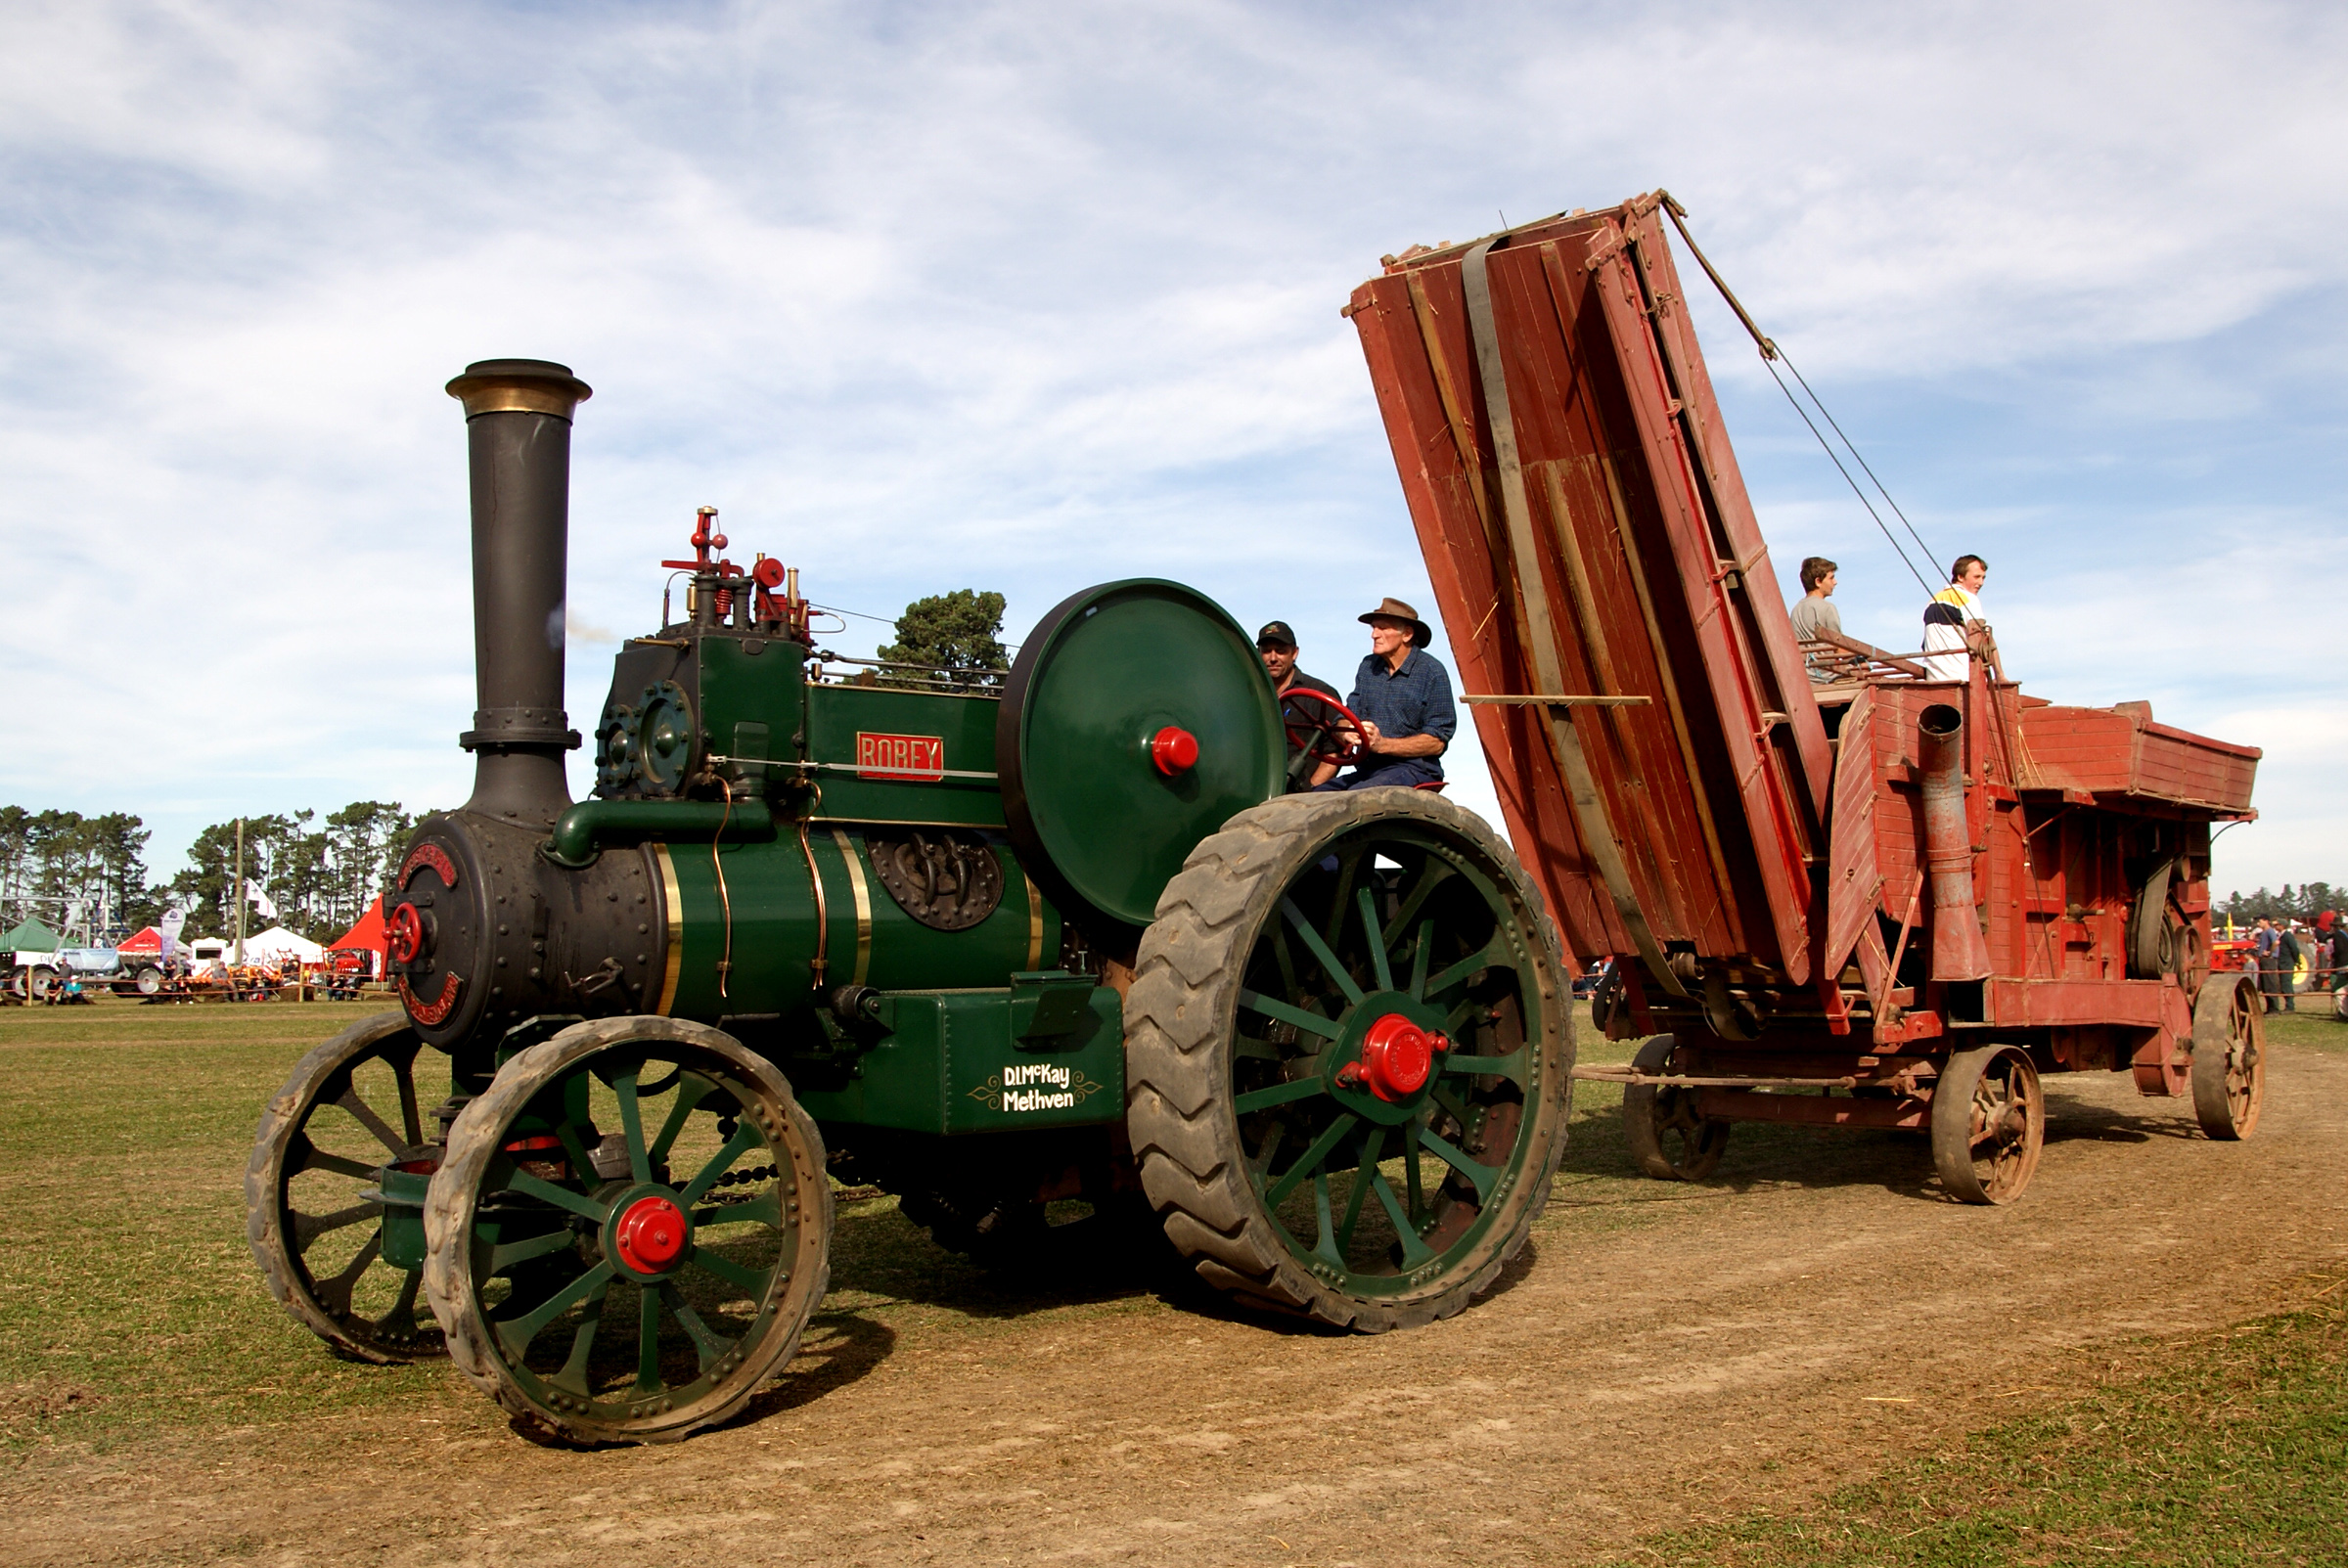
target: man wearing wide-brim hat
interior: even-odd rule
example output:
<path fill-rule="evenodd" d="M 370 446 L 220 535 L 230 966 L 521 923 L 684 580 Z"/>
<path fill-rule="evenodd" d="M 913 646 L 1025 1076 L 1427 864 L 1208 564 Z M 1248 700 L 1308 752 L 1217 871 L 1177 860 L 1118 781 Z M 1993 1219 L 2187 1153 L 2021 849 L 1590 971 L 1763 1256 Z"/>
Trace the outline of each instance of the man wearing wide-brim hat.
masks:
<path fill-rule="evenodd" d="M 1425 650 L 1433 632 L 1411 605 L 1390 597 L 1358 618 L 1371 628 L 1372 651 L 1359 665 L 1348 705 L 1363 722 L 1363 751 L 1351 772 L 1319 786 L 1327 790 L 1440 784 L 1444 776 L 1440 760 L 1458 727 L 1450 676 L 1444 665 Z"/>

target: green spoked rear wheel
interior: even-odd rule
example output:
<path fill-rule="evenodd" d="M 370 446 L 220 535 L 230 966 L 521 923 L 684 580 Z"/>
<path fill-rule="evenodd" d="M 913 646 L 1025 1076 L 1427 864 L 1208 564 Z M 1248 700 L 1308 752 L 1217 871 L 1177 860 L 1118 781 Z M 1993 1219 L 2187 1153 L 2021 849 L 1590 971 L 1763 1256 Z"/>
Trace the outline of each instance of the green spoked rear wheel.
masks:
<path fill-rule="evenodd" d="M 1478 818 L 1427 792 L 1379 789 L 1288 797 L 1241 813 L 1196 850 L 1166 891 L 1143 942 L 1127 1008 L 1129 1129 L 1147 1188 L 1173 1240 L 1201 1277 L 1241 1301 L 1374 1332 L 1430 1321 L 1460 1311 L 1522 1245 L 1562 1151 L 1572 1059 L 1567 982 L 1553 930 L 1513 856 Z"/>
<path fill-rule="evenodd" d="M 788 1363 L 827 1283 L 832 1207 L 820 1136 L 774 1066 L 716 1029 L 667 1018 L 629 1017 L 578 1024 L 512 1058 L 452 1127 L 449 1150 L 427 1202 L 426 1288 L 458 1366 L 536 1434 L 584 1442 L 672 1441 L 739 1412 L 765 1379 Z"/>

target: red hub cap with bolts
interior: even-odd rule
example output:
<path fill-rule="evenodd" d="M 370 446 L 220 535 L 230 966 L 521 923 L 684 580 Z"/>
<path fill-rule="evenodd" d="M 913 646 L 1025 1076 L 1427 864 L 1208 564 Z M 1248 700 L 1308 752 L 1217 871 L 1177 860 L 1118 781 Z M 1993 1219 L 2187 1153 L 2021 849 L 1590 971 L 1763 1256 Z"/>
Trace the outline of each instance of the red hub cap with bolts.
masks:
<path fill-rule="evenodd" d="M 1179 727 L 1169 725 L 1158 731 L 1149 743 L 1152 762 L 1161 773 L 1169 777 L 1188 771 L 1197 765 L 1199 754 L 1198 741 L 1193 734 Z"/>
<path fill-rule="evenodd" d="M 1367 1086 L 1378 1098 L 1391 1102 L 1401 1101 L 1422 1090 L 1433 1073 L 1435 1058 L 1450 1049 L 1450 1043 L 1442 1034 L 1426 1032 L 1400 1013 L 1389 1013 L 1376 1020 L 1365 1037 L 1360 1067 L 1351 1073 L 1350 1081 Z"/>
<path fill-rule="evenodd" d="M 665 1197 L 651 1194 L 636 1201 L 624 1212 L 615 1229 L 615 1239 L 622 1263 L 639 1274 L 657 1274 L 674 1264 L 684 1251 L 687 1228 L 684 1215 L 676 1204 Z"/>
<path fill-rule="evenodd" d="M 385 946 L 390 958 L 397 963 L 413 963 L 421 952 L 424 942 L 424 931 L 421 918 L 414 905 L 403 903 L 391 909 L 384 920 Z"/>

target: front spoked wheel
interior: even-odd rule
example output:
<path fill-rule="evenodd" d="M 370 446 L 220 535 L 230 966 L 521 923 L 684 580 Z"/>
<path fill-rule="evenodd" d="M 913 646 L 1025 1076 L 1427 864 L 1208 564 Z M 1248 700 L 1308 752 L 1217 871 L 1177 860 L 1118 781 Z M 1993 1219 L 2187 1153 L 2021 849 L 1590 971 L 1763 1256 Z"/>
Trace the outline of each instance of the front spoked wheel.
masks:
<path fill-rule="evenodd" d="M 820 1136 L 776 1068 L 720 1031 L 679 1020 L 634 1016 L 576 1025 L 514 1057 L 458 1120 L 428 1201 L 426 1288 L 458 1366 L 534 1432 L 582 1442 L 672 1441 L 737 1413 L 765 1379 L 788 1363 L 827 1283 L 832 1206 Z"/>
<path fill-rule="evenodd" d="M 2029 1184 L 2044 1145 L 2045 1104 L 2038 1073 L 2026 1052 L 2016 1047 L 1992 1045 L 1954 1053 L 1936 1081 L 1930 1103 L 1931 1152 L 1945 1190 L 1958 1201 L 1974 1204 L 2005 1204 L 2018 1197 Z"/>
<path fill-rule="evenodd" d="M 386 1365 L 439 1356 L 443 1350 L 441 1332 L 418 1311 L 422 1261 L 421 1197 L 442 1150 L 428 1140 L 416 1070 L 423 1045 L 404 1013 L 392 1010 L 362 1019 L 305 1055 L 264 1112 L 246 1177 L 248 1241 L 272 1296 L 339 1354 L 354 1360 Z"/>
<path fill-rule="evenodd" d="M 1196 1273 L 1238 1300 L 1374 1332 L 1455 1314 L 1498 1276 L 1542 1209 L 1563 1142 L 1572 1067 L 1568 982 L 1553 931 L 1514 857 L 1478 818 L 1433 795 L 1398 788 L 1287 797 L 1240 814 L 1195 851 L 1160 900 L 1126 1006 L 1129 1129 L 1147 1190 Z"/>

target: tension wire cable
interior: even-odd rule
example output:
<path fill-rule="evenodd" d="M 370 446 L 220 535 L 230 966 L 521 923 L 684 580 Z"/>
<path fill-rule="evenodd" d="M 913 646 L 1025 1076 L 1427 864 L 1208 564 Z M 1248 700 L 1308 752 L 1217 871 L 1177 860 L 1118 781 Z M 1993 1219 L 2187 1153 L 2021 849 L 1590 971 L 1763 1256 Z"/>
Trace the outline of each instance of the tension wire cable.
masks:
<path fill-rule="evenodd" d="M 1808 397 L 1916 542 L 1929 564 L 1937 560 L 1912 522 L 1787 355 L 1759 327 L 1691 235 L 1684 208 L 1666 192 L 1658 192 L 1659 202 L 1701 268 L 1757 345 L 1766 369 L 1894 550 L 1929 599 L 1936 591 L 1907 553 L 1810 415 L 1777 372 L 1774 361 L 1783 359 Z"/>
<path fill-rule="evenodd" d="M 1797 414 L 1819 441 L 1826 453 L 1866 509 L 1896 554 L 1929 599 L 1936 591 L 1918 568 L 1850 473 L 1840 458 L 1778 374 L 1766 355 L 1763 363 Z"/>

